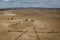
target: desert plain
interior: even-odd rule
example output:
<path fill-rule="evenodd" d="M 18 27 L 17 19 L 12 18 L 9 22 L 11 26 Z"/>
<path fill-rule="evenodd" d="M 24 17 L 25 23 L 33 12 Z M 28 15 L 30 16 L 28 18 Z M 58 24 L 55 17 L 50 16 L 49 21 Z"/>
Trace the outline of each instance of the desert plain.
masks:
<path fill-rule="evenodd" d="M 11 10 L 6 10 L 0 11 L 0 40 L 60 40 L 60 9 L 43 9 L 37 8 L 39 9 L 35 8 L 28 8 L 24 9 L 19 9 L 13 10 L 9 9 Z"/>

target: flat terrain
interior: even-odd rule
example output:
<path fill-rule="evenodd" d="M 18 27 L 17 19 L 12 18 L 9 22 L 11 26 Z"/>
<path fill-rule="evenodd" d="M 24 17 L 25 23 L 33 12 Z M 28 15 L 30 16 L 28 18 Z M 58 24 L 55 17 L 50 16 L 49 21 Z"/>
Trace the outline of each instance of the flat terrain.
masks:
<path fill-rule="evenodd" d="M 29 9 L 24 9 L 10 10 L 0 11 L 0 40 L 60 40 L 60 9 L 31 9 L 27 8 Z"/>

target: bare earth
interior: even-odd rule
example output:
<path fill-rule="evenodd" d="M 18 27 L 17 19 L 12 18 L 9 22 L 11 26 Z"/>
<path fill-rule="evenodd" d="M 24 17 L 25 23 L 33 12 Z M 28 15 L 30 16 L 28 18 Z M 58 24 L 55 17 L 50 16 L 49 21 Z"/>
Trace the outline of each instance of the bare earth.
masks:
<path fill-rule="evenodd" d="M 0 11 L 0 40 L 60 40 L 60 8 L 59 10 L 57 9 L 19 9 L 15 10 L 10 10 Z M 29 19 L 33 20 L 33 22 L 29 21 L 25 21 L 25 19 Z"/>

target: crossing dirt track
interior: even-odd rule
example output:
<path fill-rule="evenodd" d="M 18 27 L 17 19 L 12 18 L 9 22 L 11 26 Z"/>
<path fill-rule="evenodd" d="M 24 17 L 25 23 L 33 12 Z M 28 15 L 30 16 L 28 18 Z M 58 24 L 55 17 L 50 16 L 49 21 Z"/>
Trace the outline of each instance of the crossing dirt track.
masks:
<path fill-rule="evenodd" d="M 39 9 L 35 8 L 25 8 L 27 9 L 23 8 L 25 9 L 21 9 L 11 10 L 12 9 L 8 10 L 4 10 L 0 11 L 0 40 L 60 40 L 60 9 L 43 9 L 37 8 Z"/>

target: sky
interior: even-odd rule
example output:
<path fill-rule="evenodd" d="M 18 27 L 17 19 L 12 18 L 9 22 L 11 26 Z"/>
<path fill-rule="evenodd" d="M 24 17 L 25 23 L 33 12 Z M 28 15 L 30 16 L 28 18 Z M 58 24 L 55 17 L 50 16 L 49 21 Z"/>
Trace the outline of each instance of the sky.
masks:
<path fill-rule="evenodd" d="M 60 0 L 0 0 L 0 8 L 6 8 L 19 7 L 37 7 L 50 8 L 60 8 Z"/>

